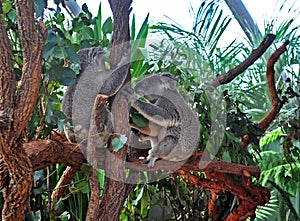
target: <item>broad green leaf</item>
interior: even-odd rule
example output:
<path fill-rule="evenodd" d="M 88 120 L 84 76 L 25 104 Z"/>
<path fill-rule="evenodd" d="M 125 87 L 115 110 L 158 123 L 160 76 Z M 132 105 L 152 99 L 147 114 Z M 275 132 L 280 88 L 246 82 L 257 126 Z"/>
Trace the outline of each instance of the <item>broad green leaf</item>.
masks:
<path fill-rule="evenodd" d="M 140 127 L 144 127 L 148 125 L 149 124 L 149 120 L 148 120 L 142 115 L 138 113 L 133 113 L 131 116 L 133 123 L 134 123 Z"/>
<path fill-rule="evenodd" d="M 52 80 L 56 80 L 62 85 L 68 86 L 73 84 L 75 83 L 76 73 L 71 69 L 67 67 L 63 67 L 55 62 L 52 62 L 52 66 L 50 68 L 48 72 L 51 81 Z"/>
<path fill-rule="evenodd" d="M 73 62 L 79 64 L 80 64 L 80 62 L 79 58 L 77 54 L 71 45 L 68 46 L 70 47 L 65 47 L 65 50 L 69 59 Z"/>
<path fill-rule="evenodd" d="M 83 40 L 89 40 L 94 38 L 94 33 L 92 29 L 89 27 L 86 26 L 82 27 L 80 31 L 82 39 Z"/>
<path fill-rule="evenodd" d="M 109 18 L 107 18 L 102 27 L 102 29 L 103 35 L 110 34 L 111 34 L 113 30 L 113 26 L 112 19 L 110 16 Z"/>
<path fill-rule="evenodd" d="M 9 12 L 12 8 L 12 1 L 8 0 L 4 1 L 2 3 L 2 9 L 5 14 Z"/>
<path fill-rule="evenodd" d="M 45 1 L 43 0 L 34 0 L 34 7 L 36 15 L 36 17 L 40 17 L 43 13 L 44 12 L 44 8 L 46 7 Z"/>
<path fill-rule="evenodd" d="M 55 49 L 55 43 L 51 41 L 51 42 L 46 43 L 44 51 L 44 53 L 43 57 L 47 59 L 49 56 L 53 55 L 53 53 Z"/>
<path fill-rule="evenodd" d="M 124 135 L 119 136 L 121 137 L 117 137 L 112 140 L 113 151 L 114 150 L 116 152 L 122 148 L 126 142 L 127 141 L 127 137 Z"/>
<path fill-rule="evenodd" d="M 69 221 L 71 216 L 68 211 L 64 211 L 59 217 L 61 220 L 62 221 Z"/>
<path fill-rule="evenodd" d="M 231 163 L 231 159 L 230 155 L 228 151 L 224 151 L 222 155 L 222 161 L 226 162 Z"/>
<path fill-rule="evenodd" d="M 90 192 L 89 188 L 89 184 L 88 181 L 84 180 L 80 182 L 77 184 L 77 186 L 78 190 L 85 194 L 89 193 Z"/>

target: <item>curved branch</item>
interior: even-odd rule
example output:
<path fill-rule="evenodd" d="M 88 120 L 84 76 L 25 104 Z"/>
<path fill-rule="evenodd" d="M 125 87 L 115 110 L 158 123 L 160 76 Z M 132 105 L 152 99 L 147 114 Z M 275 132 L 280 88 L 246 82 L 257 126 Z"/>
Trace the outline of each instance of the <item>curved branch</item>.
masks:
<path fill-rule="evenodd" d="M 266 115 L 263 119 L 261 119 L 257 125 L 260 128 L 264 130 L 268 129 L 271 123 L 272 123 L 279 113 L 283 105 L 283 103 L 279 98 L 276 90 L 275 81 L 275 73 L 274 66 L 281 54 L 282 54 L 287 50 L 286 46 L 290 43 L 287 41 L 273 53 L 268 60 L 267 65 L 266 76 L 268 84 L 269 91 L 272 103 L 272 107 L 271 109 Z M 252 139 L 251 135 L 245 135 L 243 138 L 242 142 L 242 146 L 243 148 L 247 148 L 249 144 L 250 144 Z"/>
<path fill-rule="evenodd" d="M 87 162 L 78 145 L 74 143 L 62 143 L 57 141 L 47 140 L 37 140 L 39 141 L 34 141 L 24 144 L 24 148 L 31 162 L 34 171 L 38 170 L 57 163 L 67 165 L 79 170 L 82 164 Z M 156 162 L 155 167 L 149 169 L 143 160 L 128 159 L 128 162 L 135 162 L 127 165 L 126 169 L 136 171 L 153 171 L 157 170 L 190 171 L 194 171 L 212 173 L 222 173 L 242 175 L 247 171 L 254 177 L 259 178 L 260 174 L 260 168 L 256 166 L 248 166 L 240 164 L 235 164 L 219 161 L 212 161 L 204 168 L 199 168 L 199 164 L 201 160 L 201 154 L 195 153 L 186 163 L 178 162 L 172 162 L 164 160 L 160 160 Z M 104 168 L 105 154 L 106 148 L 101 151 L 97 151 L 97 156 L 99 168 Z M 5 177 L 8 172 L 5 166 L 0 161 L 0 168 L 3 168 L 0 172 L 0 177 Z M 5 183 L 0 181 L 0 189 L 2 189 Z"/>
<path fill-rule="evenodd" d="M 243 72 L 250 66 L 259 58 L 260 58 L 272 43 L 275 39 L 276 36 L 272 34 L 268 34 L 261 43 L 258 47 L 258 48 L 252 51 L 252 52 L 247 59 L 238 65 L 234 68 L 223 74 L 217 76 L 216 78 L 212 79 L 210 83 L 215 87 L 218 87 L 219 85 L 226 84 L 230 82 L 240 74 Z"/>
<path fill-rule="evenodd" d="M 269 91 L 272 103 L 272 108 L 268 114 L 258 123 L 258 127 L 265 130 L 270 126 L 271 122 L 275 119 L 279 112 L 283 104 L 283 103 L 279 98 L 276 90 L 275 81 L 275 73 L 274 66 L 275 64 L 278 60 L 281 54 L 282 54 L 287 50 L 286 46 L 290 43 L 287 41 L 273 53 L 268 60 L 267 64 L 266 77 L 267 78 Z"/>

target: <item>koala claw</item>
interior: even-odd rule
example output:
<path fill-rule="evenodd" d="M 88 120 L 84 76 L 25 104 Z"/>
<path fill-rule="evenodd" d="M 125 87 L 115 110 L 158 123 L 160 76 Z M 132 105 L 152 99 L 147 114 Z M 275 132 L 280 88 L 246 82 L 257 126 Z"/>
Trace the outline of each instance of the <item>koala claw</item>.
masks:
<path fill-rule="evenodd" d="M 146 159 L 148 163 L 147 162 L 147 167 L 150 168 L 154 167 L 155 163 L 155 161 L 159 158 L 149 155 L 148 155 Z"/>

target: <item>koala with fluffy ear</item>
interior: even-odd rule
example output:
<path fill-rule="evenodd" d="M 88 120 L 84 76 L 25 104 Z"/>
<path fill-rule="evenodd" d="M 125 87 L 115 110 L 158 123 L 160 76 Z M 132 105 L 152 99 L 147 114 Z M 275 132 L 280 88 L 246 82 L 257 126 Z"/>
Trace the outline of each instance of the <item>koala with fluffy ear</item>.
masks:
<path fill-rule="evenodd" d="M 144 128 L 133 126 L 142 133 L 141 140 L 150 140 L 151 144 L 151 148 L 148 154 L 147 160 L 149 160 L 148 167 L 153 167 L 156 160 L 160 158 L 171 161 L 181 161 L 185 160 L 191 156 L 197 146 L 199 138 L 199 123 L 196 115 L 185 101 L 176 88 L 176 81 L 170 73 L 162 73 L 147 77 L 137 83 L 134 90 L 125 90 L 122 92 L 129 101 L 132 107 L 136 109 L 139 113 L 149 120 L 149 125 Z M 138 95 L 145 98 L 150 102 L 145 102 L 135 99 L 134 92 Z"/>
<path fill-rule="evenodd" d="M 62 102 L 62 108 L 68 119 L 70 124 L 75 127 L 72 129 L 66 129 L 67 134 L 72 142 L 75 142 L 75 136 L 77 142 L 87 139 L 90 126 L 91 114 L 92 113 L 95 99 L 98 94 L 106 95 L 109 98 L 117 93 L 123 85 L 127 75 L 126 74 L 129 68 L 129 61 L 126 61 L 131 57 L 124 55 L 124 60 L 120 61 L 116 68 L 111 70 L 106 70 L 103 56 L 105 52 L 102 47 L 90 47 L 78 51 L 78 55 L 81 65 L 81 69 L 79 75 L 77 76 L 75 84 L 68 87 Z M 99 133 L 110 132 L 112 131 L 112 115 L 104 106 L 101 110 L 101 122 L 97 122 L 100 129 Z M 104 139 L 103 143 L 105 143 Z"/>
<path fill-rule="evenodd" d="M 77 75 L 75 84 L 68 86 L 63 99 L 62 102 L 62 109 L 68 119 L 69 123 L 69 125 L 72 125 L 72 109 L 74 94 L 76 90 L 77 85 L 81 78 L 90 73 L 84 70 L 90 65 L 93 64 L 97 64 L 99 70 L 105 70 L 105 66 L 103 61 L 101 59 L 105 52 L 102 47 L 98 46 L 98 47 L 85 48 L 78 51 L 78 56 L 80 60 L 80 73 Z M 73 129 L 65 127 L 65 131 L 67 136 L 70 141 L 75 142 L 75 137 Z"/>

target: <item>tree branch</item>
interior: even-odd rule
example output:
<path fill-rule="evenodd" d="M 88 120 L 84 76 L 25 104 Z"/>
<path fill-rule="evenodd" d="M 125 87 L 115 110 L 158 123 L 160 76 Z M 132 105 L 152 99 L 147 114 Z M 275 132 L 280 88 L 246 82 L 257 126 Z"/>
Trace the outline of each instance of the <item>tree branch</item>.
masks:
<path fill-rule="evenodd" d="M 79 170 L 82 164 L 87 162 L 84 156 L 81 152 L 78 144 L 72 143 L 62 143 L 57 141 L 47 140 L 37 140 L 39 141 L 34 141 L 24 144 L 24 148 L 31 162 L 34 171 L 38 170 L 57 163 L 73 167 L 74 169 Z M 236 164 L 219 161 L 212 161 L 204 168 L 199 168 L 199 164 L 201 161 L 201 154 L 196 153 L 186 162 L 172 162 L 164 160 L 160 160 L 156 162 L 155 167 L 151 168 L 148 168 L 144 161 L 131 158 L 127 162 L 134 162 L 134 164 L 128 164 L 126 168 L 135 171 L 159 171 L 157 170 L 190 171 L 212 173 L 222 173 L 239 175 L 243 175 L 247 171 L 254 177 L 259 178 L 260 174 L 260 168 L 256 166 L 248 166 L 241 164 Z M 108 150 L 104 148 L 101 150 L 97 150 L 95 158 L 98 159 L 99 165 L 98 163 L 99 168 L 104 168 L 105 156 L 105 151 Z M 4 164 L 0 164 L 1 171 L 0 172 L 0 177 L 6 177 L 8 172 Z M 0 190 L 5 186 L 5 182 L 3 180 L 0 184 Z"/>
<path fill-rule="evenodd" d="M 260 58 L 272 43 L 275 39 L 276 36 L 272 34 L 268 34 L 262 42 L 257 49 L 253 50 L 252 52 L 247 59 L 238 65 L 234 68 L 223 74 L 219 75 L 215 78 L 211 80 L 210 84 L 215 87 L 220 86 L 218 85 L 226 84 L 230 82 L 240 74 L 243 72 L 250 66 L 259 58 Z"/>
<path fill-rule="evenodd" d="M 275 81 L 275 73 L 274 66 L 281 54 L 282 54 L 287 50 L 286 47 L 289 43 L 289 41 L 287 41 L 273 53 L 268 60 L 267 65 L 266 76 L 268 84 L 269 91 L 272 103 L 272 107 L 270 111 L 269 111 L 263 119 L 261 119 L 257 125 L 260 128 L 264 130 L 268 129 L 270 125 L 275 119 L 279 113 L 283 105 L 283 103 L 279 98 L 276 90 Z M 247 148 L 253 138 L 250 136 L 253 136 L 249 134 L 244 136 L 242 142 L 242 146 L 243 148 Z"/>
<path fill-rule="evenodd" d="M 37 25 L 34 18 L 33 7 L 33 0 L 26 1 L 20 0 L 16 0 L 16 8 L 18 20 L 18 27 L 23 54 L 23 62 L 22 77 L 21 79 L 22 83 L 20 88 L 17 94 L 15 111 L 14 112 L 14 129 L 17 137 L 20 136 L 28 121 L 31 115 L 35 105 L 39 92 L 41 74 L 42 60 L 45 42 L 46 38 L 47 30 L 46 26 L 41 22 Z"/>
<path fill-rule="evenodd" d="M 270 126 L 271 122 L 275 119 L 279 112 L 283 104 L 283 103 L 279 98 L 276 90 L 275 81 L 275 73 L 274 66 L 275 64 L 278 60 L 281 54 L 282 54 L 287 50 L 286 46 L 290 43 L 287 41 L 273 53 L 268 60 L 267 64 L 266 77 L 267 78 L 269 91 L 272 103 L 272 108 L 268 114 L 258 123 L 258 127 L 265 130 Z"/>

